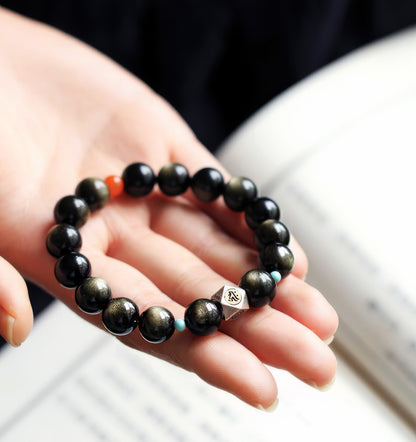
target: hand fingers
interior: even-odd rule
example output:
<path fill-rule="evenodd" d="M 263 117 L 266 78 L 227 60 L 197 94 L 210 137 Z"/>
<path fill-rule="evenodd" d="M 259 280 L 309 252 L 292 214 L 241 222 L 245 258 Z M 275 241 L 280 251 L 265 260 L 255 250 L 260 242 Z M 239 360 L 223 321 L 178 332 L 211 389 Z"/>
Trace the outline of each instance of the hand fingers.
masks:
<path fill-rule="evenodd" d="M 20 345 L 27 337 L 32 327 L 33 321 L 33 314 L 28 295 L 27 287 L 25 281 L 17 271 L 7 261 L 0 257 L 0 333 L 11 345 L 16 346 Z"/>
<path fill-rule="evenodd" d="M 290 316 L 314 332 L 321 339 L 325 341 L 332 337 L 335 333 L 338 327 L 338 317 L 336 312 L 319 291 L 299 279 L 289 275 L 288 277 L 280 282 L 277 287 L 277 293 L 271 304 L 272 307 Z"/>
<path fill-rule="evenodd" d="M 258 267 L 257 258 L 259 253 L 254 249 L 252 239 L 253 233 L 245 224 L 241 226 L 241 214 L 236 214 L 227 209 L 234 221 L 229 227 L 234 226 L 233 232 L 227 233 L 222 227 L 223 222 L 218 223 L 218 219 L 214 220 L 211 215 L 216 212 L 215 208 L 208 213 L 203 212 L 193 205 L 188 203 L 182 198 L 173 200 L 172 198 L 156 197 L 151 200 L 149 205 L 152 211 L 151 228 L 155 231 L 181 244 L 200 258 L 216 271 L 232 281 L 237 282 L 246 271 Z M 292 274 L 301 278 L 305 276 L 307 268 L 307 262 L 305 254 L 293 238 L 290 245 L 295 257 L 295 267 Z M 238 240 L 244 235 L 245 242 Z"/>
<path fill-rule="evenodd" d="M 213 219 L 222 230 L 232 237 L 254 250 L 254 244 L 253 240 L 254 232 L 247 225 L 244 217 L 244 213 L 231 211 L 225 204 L 221 198 L 209 204 L 199 202 L 188 192 L 185 196 L 202 212 L 206 214 Z M 307 273 L 308 265 L 306 255 L 295 239 L 291 237 L 289 247 L 293 253 L 295 258 L 295 265 L 292 274 L 304 280 Z"/>
<path fill-rule="evenodd" d="M 315 334 L 299 323 L 286 315 L 271 308 L 267 307 L 246 314 L 233 323 L 228 323 L 224 328 L 228 334 L 237 340 L 260 358 L 263 362 L 289 370 L 301 378 L 321 385 L 333 377 L 336 363 L 333 354 L 328 348 Z M 227 282 L 185 248 L 153 232 L 139 238 L 130 235 L 113 250 L 116 257 L 141 270 L 148 278 L 157 282 L 159 288 L 180 304 L 186 305 L 196 298 L 208 298 Z"/>
<path fill-rule="evenodd" d="M 181 333 L 176 332 L 171 339 L 161 344 L 150 344 L 140 337 L 136 330 L 128 335 L 120 338 L 125 344 L 159 357 L 195 373 L 207 382 L 217 387 L 225 390 L 237 396 L 242 400 L 254 406 L 268 407 L 275 401 L 277 394 L 277 388 L 273 377 L 264 365 L 248 350 L 231 338 L 219 332 L 207 337 L 198 337 L 188 332 Z M 125 296 L 134 301 L 142 312 L 151 305 L 160 305 L 171 311 L 176 318 L 183 318 L 184 308 L 168 297 L 162 292 L 150 281 L 134 268 L 116 259 L 106 256 L 101 252 L 87 245 L 84 249 L 85 254 L 89 257 L 93 271 L 93 276 L 98 276 L 103 278 L 109 283 L 114 297 Z M 67 304 L 76 309 L 72 291 L 61 289 Z M 101 315 L 86 315 L 79 313 L 98 326 L 102 327 L 101 320 Z M 245 371 L 235 369 L 244 365 Z M 249 378 L 244 372 L 250 373 Z"/>
<path fill-rule="evenodd" d="M 217 224 L 206 214 L 200 212 L 190 205 L 158 198 L 152 205 L 152 211 L 157 214 L 151 224 L 152 228 L 158 233 L 184 246 L 202 260 L 217 273 L 236 284 L 245 272 L 257 267 L 257 252 L 234 239 L 220 229 Z M 322 339 L 327 339 L 335 333 L 338 323 L 337 315 L 332 307 L 319 292 L 295 277 L 289 276 L 278 285 L 277 294 L 272 306 L 285 313 L 312 330 Z M 295 247 L 297 257 L 299 248 Z M 180 222 L 172 222 L 172 220 L 180 220 Z"/>
<path fill-rule="evenodd" d="M 221 226 L 223 230 L 233 237 L 245 244 L 253 248 L 253 233 L 247 226 L 245 222 L 243 213 L 232 212 L 225 204 L 221 197 L 215 201 L 210 203 L 204 203 L 196 199 L 190 190 L 184 194 L 185 198 L 191 201 L 194 206 L 198 208 L 201 212 L 205 212 Z M 180 143 L 175 143 L 172 147 L 172 153 L 171 160 L 184 164 L 188 169 L 191 175 L 195 173 L 200 169 L 204 167 L 212 167 L 216 168 L 223 174 L 225 181 L 229 181 L 230 175 L 212 154 L 207 151 L 191 133 L 187 133 L 188 136 L 180 138 Z M 295 239 L 292 236 L 290 247 L 295 256 L 295 266 L 292 274 L 302 279 L 306 276 L 308 267 L 306 255 Z"/>
<path fill-rule="evenodd" d="M 329 384 L 335 376 L 337 363 L 334 354 L 324 342 L 313 332 L 288 316 L 268 307 L 246 313 L 233 324 L 227 324 L 224 328 L 227 333 L 253 352 L 265 363 L 280 368 L 284 368 L 306 383 L 320 387 Z"/>
<path fill-rule="evenodd" d="M 151 222 L 151 227 L 153 231 L 185 247 L 215 271 L 231 281 L 238 282 L 245 271 L 257 267 L 257 254 L 254 250 L 228 234 L 209 216 L 182 199 L 174 201 L 166 198 L 156 198 L 152 200 L 151 209 L 153 214 Z"/>

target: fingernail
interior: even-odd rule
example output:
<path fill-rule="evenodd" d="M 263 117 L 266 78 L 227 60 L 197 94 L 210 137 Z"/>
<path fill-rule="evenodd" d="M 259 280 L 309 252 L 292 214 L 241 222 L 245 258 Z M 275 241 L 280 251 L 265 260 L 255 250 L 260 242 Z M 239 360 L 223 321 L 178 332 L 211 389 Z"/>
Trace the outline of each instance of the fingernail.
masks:
<path fill-rule="evenodd" d="M 323 341 L 325 344 L 329 346 L 333 341 L 335 336 L 334 335 L 329 338 Z"/>
<path fill-rule="evenodd" d="M 13 337 L 13 331 L 15 320 L 15 318 L 8 314 L 4 309 L 0 308 L 0 328 L 1 334 L 8 343 L 13 346 L 15 347 L 19 346 L 14 342 Z"/>
<path fill-rule="evenodd" d="M 273 412 L 277 407 L 279 403 L 279 398 L 277 397 L 273 403 L 269 407 L 265 408 L 261 405 L 258 404 L 254 406 L 256 407 L 256 408 L 262 411 L 269 413 Z"/>
<path fill-rule="evenodd" d="M 14 339 L 13 338 L 13 332 L 15 320 L 16 319 L 11 316 L 9 316 L 7 322 L 7 338 L 6 338 L 10 345 L 15 346 L 13 347 L 18 347 L 20 344 L 15 343 Z"/>
<path fill-rule="evenodd" d="M 320 386 L 319 386 L 313 381 L 306 381 L 307 384 L 316 389 L 322 392 L 328 391 L 331 388 L 335 381 L 335 375 L 334 377 L 331 381 L 324 385 Z"/>

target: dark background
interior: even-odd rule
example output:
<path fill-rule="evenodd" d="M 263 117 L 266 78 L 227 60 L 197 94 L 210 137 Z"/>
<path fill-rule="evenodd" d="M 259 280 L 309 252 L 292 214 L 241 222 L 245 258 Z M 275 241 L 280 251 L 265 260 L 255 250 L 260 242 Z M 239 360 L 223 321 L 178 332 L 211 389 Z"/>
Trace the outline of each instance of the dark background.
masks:
<path fill-rule="evenodd" d="M 362 45 L 416 23 L 416 0 L 202 0 L 90 0 L 39 0 L 32 2 L 10 0 L 1 2 L 3 6 L 58 28 L 86 42 L 112 58 L 146 82 L 173 105 L 188 123 L 202 142 L 212 151 L 242 122 L 270 99 L 319 68 Z M 51 298 L 30 285 L 30 290 L 35 312 L 41 311 Z"/>
<path fill-rule="evenodd" d="M 238 125 L 272 97 L 327 63 L 364 44 L 410 25 L 416 22 L 416 0 L 168 0 L 58 0 L 38 0 L 34 2 L 10 0 L 0 2 L 6 7 L 54 26 L 85 41 L 109 56 L 138 76 L 169 101 L 180 113 L 208 148 L 213 149 Z"/>

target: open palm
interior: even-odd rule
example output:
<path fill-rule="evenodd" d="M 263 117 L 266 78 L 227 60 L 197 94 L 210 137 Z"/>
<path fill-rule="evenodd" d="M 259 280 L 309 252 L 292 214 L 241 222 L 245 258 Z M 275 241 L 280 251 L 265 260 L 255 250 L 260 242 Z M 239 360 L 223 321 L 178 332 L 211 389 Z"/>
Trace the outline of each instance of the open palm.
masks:
<path fill-rule="evenodd" d="M 46 253 L 44 242 L 46 233 L 53 223 L 53 207 L 60 197 L 73 193 L 78 181 L 89 176 L 104 178 L 111 174 L 120 174 L 128 164 L 139 161 L 146 163 L 156 172 L 170 160 L 184 164 L 191 174 L 204 167 L 216 167 L 228 178 L 227 173 L 200 144 L 177 114 L 159 97 L 136 78 L 105 57 L 79 42 L 54 30 L 0 10 L 0 52 L 4 63 L 0 63 L 0 82 L 3 86 L 0 104 L 0 179 L 2 191 L 0 199 L 0 254 L 23 275 L 56 296 L 91 322 L 102 328 L 100 316 L 85 315 L 76 308 L 73 291 L 60 287 L 53 275 L 55 260 Z M 141 312 L 153 305 L 165 306 L 178 318 L 183 317 L 184 308 L 195 298 L 209 297 L 226 283 L 236 284 L 246 271 L 256 267 L 256 253 L 252 246 L 251 234 L 238 213 L 231 212 L 220 199 L 214 203 L 199 203 L 189 191 L 180 197 L 168 198 L 155 189 L 148 197 L 136 199 L 125 195 L 113 200 L 82 227 L 83 252 L 91 262 L 93 275 L 104 278 L 109 284 L 115 297 L 125 296 L 135 301 Z M 151 353 L 196 373 L 210 383 L 231 392 L 250 404 L 268 408 L 277 396 L 275 381 L 264 364 L 285 368 L 309 383 L 321 386 L 329 382 L 334 375 L 336 364 L 334 356 L 323 341 L 334 334 L 337 324 L 336 314 L 322 296 L 303 281 L 307 266 L 305 257 L 293 239 L 291 245 L 296 258 L 294 273 L 279 284 L 276 297 L 270 306 L 246 313 L 235 321 L 226 323 L 212 336 L 198 337 L 188 332 L 176 333 L 168 342 L 158 345 L 146 343 L 136 331 L 120 339 L 128 345 Z M 10 277 L 7 283 L 0 283 L 0 302 L 15 313 L 17 327 L 29 320 L 22 301 L 9 293 L 21 282 L 3 260 L 2 265 Z"/>

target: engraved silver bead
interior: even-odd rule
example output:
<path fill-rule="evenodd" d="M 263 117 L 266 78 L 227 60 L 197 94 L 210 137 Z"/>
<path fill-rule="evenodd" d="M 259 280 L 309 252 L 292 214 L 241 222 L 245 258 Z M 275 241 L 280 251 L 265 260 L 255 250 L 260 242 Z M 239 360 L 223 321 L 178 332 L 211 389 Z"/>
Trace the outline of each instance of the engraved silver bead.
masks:
<path fill-rule="evenodd" d="M 226 321 L 235 319 L 241 315 L 245 311 L 249 309 L 249 305 L 247 296 L 245 290 L 239 287 L 225 285 L 213 295 L 211 299 L 218 302 L 222 305 L 223 309 L 223 319 Z"/>

